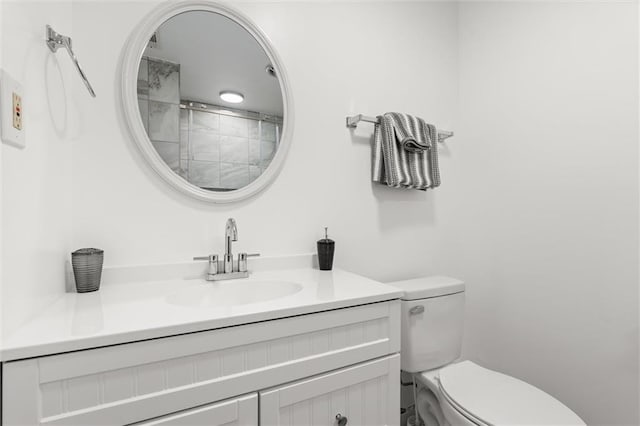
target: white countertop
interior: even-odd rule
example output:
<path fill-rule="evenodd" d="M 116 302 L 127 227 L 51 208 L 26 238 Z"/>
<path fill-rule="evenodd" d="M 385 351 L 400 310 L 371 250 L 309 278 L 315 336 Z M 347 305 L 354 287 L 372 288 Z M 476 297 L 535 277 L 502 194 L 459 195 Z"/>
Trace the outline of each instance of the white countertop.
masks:
<path fill-rule="evenodd" d="M 307 267 L 298 269 L 265 270 L 252 273 L 250 278 L 224 282 L 229 284 L 253 281 L 274 281 L 298 283 L 302 288 L 293 294 L 263 302 L 224 306 L 188 306 L 175 303 L 175 295 L 185 290 L 197 292 L 215 284 L 202 279 L 179 279 L 123 282 L 121 273 L 104 272 L 115 283 L 104 284 L 98 292 L 81 294 L 68 292 L 36 317 L 5 339 L 0 355 L 3 362 L 7 361 L 168 336 L 316 312 L 400 298 L 401 290 L 343 270 L 323 271 Z"/>

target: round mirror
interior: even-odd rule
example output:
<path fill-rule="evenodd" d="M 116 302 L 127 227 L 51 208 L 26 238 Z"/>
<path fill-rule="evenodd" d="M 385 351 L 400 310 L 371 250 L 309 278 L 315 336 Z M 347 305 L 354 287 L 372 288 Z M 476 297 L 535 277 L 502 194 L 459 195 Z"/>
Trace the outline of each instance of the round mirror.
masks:
<path fill-rule="evenodd" d="M 161 8 L 148 17 L 130 39 L 123 58 L 122 96 L 124 117 L 135 142 L 149 164 L 165 181 L 181 191 L 203 200 L 218 202 L 229 202 L 246 198 L 265 188 L 277 175 L 283 164 L 290 141 L 292 106 L 284 68 L 265 35 L 249 20 L 227 6 L 198 1 L 175 4 Z"/>

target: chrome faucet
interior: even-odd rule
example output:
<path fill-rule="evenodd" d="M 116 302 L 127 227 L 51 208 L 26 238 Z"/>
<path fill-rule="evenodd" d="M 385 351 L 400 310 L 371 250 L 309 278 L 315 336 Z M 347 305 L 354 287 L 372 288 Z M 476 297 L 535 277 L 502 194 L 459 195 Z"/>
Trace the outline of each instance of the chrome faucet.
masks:
<path fill-rule="evenodd" d="M 225 234 L 225 247 L 224 264 L 224 268 L 223 272 L 228 273 L 233 272 L 233 265 L 232 242 L 237 241 L 237 226 L 235 221 L 233 218 L 229 218 L 226 223 Z"/>
<path fill-rule="evenodd" d="M 235 263 L 236 267 L 234 269 L 234 261 L 232 251 L 232 242 L 237 241 L 237 226 L 234 218 L 229 218 L 226 223 L 225 232 L 225 253 L 222 261 L 222 265 L 219 264 L 218 256 L 215 254 L 199 257 L 194 257 L 193 260 L 208 260 L 208 266 L 206 279 L 209 281 L 215 281 L 240 278 L 245 278 L 249 276 L 247 261 L 248 257 L 255 257 L 260 255 L 256 254 L 239 253 L 237 262 Z"/>

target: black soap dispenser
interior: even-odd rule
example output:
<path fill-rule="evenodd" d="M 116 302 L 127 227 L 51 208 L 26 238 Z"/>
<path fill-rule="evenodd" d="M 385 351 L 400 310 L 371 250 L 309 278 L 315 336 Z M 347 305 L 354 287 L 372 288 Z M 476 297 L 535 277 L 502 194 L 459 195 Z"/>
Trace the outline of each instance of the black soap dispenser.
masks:
<path fill-rule="evenodd" d="M 335 247 L 335 242 L 328 238 L 328 229 L 329 228 L 325 227 L 325 238 L 317 241 L 317 247 L 319 266 L 319 270 L 332 270 L 332 266 L 333 262 Z"/>

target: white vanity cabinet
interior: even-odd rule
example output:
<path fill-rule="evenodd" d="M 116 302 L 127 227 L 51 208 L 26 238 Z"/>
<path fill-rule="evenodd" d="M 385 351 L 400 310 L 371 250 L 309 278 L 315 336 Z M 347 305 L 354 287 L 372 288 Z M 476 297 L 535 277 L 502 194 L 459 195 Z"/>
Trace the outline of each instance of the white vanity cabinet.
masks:
<path fill-rule="evenodd" d="M 6 362 L 3 366 L 2 425 L 97 425 L 101 424 L 186 425 L 256 425 L 302 425 L 306 424 L 337 425 L 336 414 L 348 417 L 348 425 L 394 425 L 399 423 L 399 393 L 400 307 L 398 299 L 375 303 L 174 336 Z"/>

